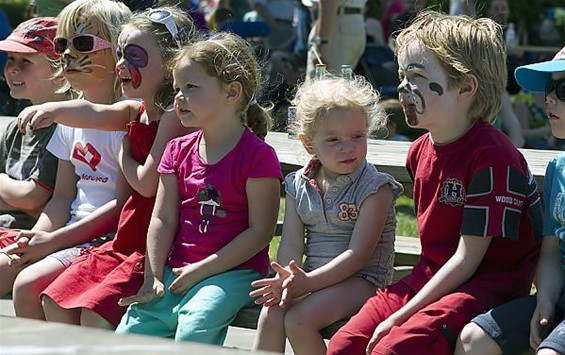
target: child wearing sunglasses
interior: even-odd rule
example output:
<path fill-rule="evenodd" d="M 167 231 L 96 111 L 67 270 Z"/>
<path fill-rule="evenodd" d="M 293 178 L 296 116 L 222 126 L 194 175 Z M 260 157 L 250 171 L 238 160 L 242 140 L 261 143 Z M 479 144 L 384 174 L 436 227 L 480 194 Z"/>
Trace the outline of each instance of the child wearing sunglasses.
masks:
<path fill-rule="evenodd" d="M 144 284 L 137 294 L 123 299 L 121 304 L 130 304 L 116 331 L 118 333 L 133 333 L 175 338 L 180 341 L 192 341 L 222 345 L 229 327 L 240 308 L 254 304 L 249 294 L 252 289 L 251 282 L 265 276 L 268 271 L 268 245 L 273 234 L 278 212 L 280 183 L 282 176 L 275 151 L 262 140 L 267 133 L 270 117 L 267 111 L 255 102 L 261 86 L 261 71 L 252 49 L 244 40 L 232 34 L 224 33 L 183 48 L 171 63 L 176 94 L 174 104 L 177 115 L 185 127 L 201 128 L 197 132 L 169 141 L 158 168 L 160 174 L 155 205 L 149 226 Z"/>
<path fill-rule="evenodd" d="M 545 174 L 544 191 L 545 212 L 543 238 L 535 282 L 537 291 L 535 295 L 518 299 L 498 307 L 473 319 L 462 331 L 458 340 L 456 354 L 523 354 L 530 347 L 537 350 L 537 354 L 550 355 L 565 354 L 565 153 L 559 153 L 550 161 Z M 518 67 L 515 72 L 517 83 L 523 88 L 533 92 L 545 92 L 546 111 L 553 135 L 557 138 L 565 138 L 565 46 L 552 60 Z"/>
<path fill-rule="evenodd" d="M 47 320 L 113 329 L 117 326 L 127 307 L 118 304 L 121 297 L 134 295 L 143 283 L 143 269 L 147 231 L 154 203 L 158 180 L 157 166 L 166 144 L 170 139 L 187 133 L 192 130 L 182 126 L 174 111 L 164 109 L 172 104 L 174 96 L 171 74 L 166 65 L 180 45 L 189 43 L 193 37 L 192 23 L 186 13 L 174 7 L 164 7 L 135 14 L 124 26 L 118 39 L 116 70 L 125 98 L 141 98 L 143 102 L 128 100 L 109 105 L 94 104 L 87 101 L 68 102 L 63 105 L 53 104 L 42 105 L 29 110 L 24 122 L 30 120 L 32 128 L 42 127 L 54 121 L 67 125 L 99 128 L 109 130 L 127 130 L 128 138 L 123 141 L 120 156 L 121 169 L 133 191 L 122 209 L 115 239 L 99 247 L 88 250 L 52 283 L 42 294 L 43 307 Z M 154 18 L 160 19 L 168 18 L 172 21 L 168 27 L 161 22 L 154 22 Z M 184 32 L 179 36 L 179 28 Z"/>
<path fill-rule="evenodd" d="M 47 148 L 58 160 L 55 188 L 51 199 L 30 231 L 20 231 L 16 243 L 6 247 L 11 259 L 7 261 L 12 266 L 2 268 L 3 277 L 10 278 L 13 283 L 13 296 L 16 315 L 30 318 L 45 319 L 39 296 L 43 289 L 63 272 L 84 249 L 102 243 L 113 236 L 121 205 L 129 194 L 129 188 L 119 169 L 118 157 L 124 132 L 108 132 L 57 125 Z M 116 87 L 115 62 L 115 45 L 112 47 L 89 53 L 80 53 L 71 45 L 61 54 L 62 72 L 73 88 L 80 91 L 83 99 L 96 103 L 114 104 L 121 95 Z M 121 26 L 132 14 L 124 4 L 108 0 L 78 0 L 65 8 L 58 17 L 57 36 L 69 38 L 81 34 L 91 34 L 115 44 Z"/>

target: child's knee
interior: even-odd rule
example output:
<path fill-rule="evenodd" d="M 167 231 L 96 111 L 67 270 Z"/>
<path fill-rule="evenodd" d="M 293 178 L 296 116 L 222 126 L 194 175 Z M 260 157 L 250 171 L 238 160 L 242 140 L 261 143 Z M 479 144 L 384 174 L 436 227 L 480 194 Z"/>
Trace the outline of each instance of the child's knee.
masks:
<path fill-rule="evenodd" d="M 310 331 L 311 331 L 316 327 L 316 323 L 312 322 L 311 315 L 304 312 L 295 311 L 291 307 L 286 313 L 284 317 L 284 325 L 286 334 L 290 337 L 294 335 L 298 335 L 305 334 Z M 319 329 L 315 329 L 314 330 L 319 331 Z"/>
<path fill-rule="evenodd" d="M 462 344 L 471 344 L 477 341 L 486 336 L 487 336 L 485 332 L 476 324 L 471 322 L 464 327 L 461 332 L 458 338 L 458 342 Z"/>
<path fill-rule="evenodd" d="M 179 319 L 179 323 L 175 335 L 175 341 L 187 341 L 218 345 L 222 346 L 227 334 L 227 329 L 229 324 L 206 324 L 206 322 L 186 318 L 182 319 Z"/>
<path fill-rule="evenodd" d="M 37 275 L 29 268 L 21 270 L 15 279 L 13 289 L 14 299 L 21 297 L 26 297 L 32 295 L 38 297 L 41 291 L 37 282 Z"/>
<path fill-rule="evenodd" d="M 493 339 L 478 325 L 471 322 L 464 327 L 458 337 L 457 341 L 455 354 L 457 355 L 477 353 L 492 354 L 501 353 L 497 345 Z"/>
<path fill-rule="evenodd" d="M 60 307 L 53 299 L 48 296 L 45 295 L 40 298 L 42 307 L 46 316 L 47 316 L 56 312 L 60 309 Z"/>
<path fill-rule="evenodd" d="M 284 314 L 285 316 L 284 310 L 277 306 L 270 307 L 262 307 L 259 317 L 258 322 L 259 326 L 264 325 L 283 324 L 284 318 Z"/>

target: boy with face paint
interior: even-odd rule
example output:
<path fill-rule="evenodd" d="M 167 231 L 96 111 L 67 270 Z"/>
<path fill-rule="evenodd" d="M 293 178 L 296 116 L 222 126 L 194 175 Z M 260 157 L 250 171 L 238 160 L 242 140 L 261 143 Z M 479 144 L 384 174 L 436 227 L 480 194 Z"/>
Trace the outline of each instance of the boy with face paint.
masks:
<path fill-rule="evenodd" d="M 529 294 L 540 243 L 534 236 L 541 234 L 541 211 L 535 183 L 523 157 L 506 136 L 490 124 L 500 107 L 506 81 L 505 50 L 500 27 L 489 19 L 472 19 L 464 16 L 452 17 L 434 12 L 427 12 L 418 16 L 411 26 L 401 32 L 397 39 L 396 53 L 398 57 L 400 78 L 399 95 L 408 125 L 429 131 L 413 143 L 407 157 L 407 169 L 414 180 L 414 196 L 422 253 L 419 262 L 410 274 L 398 282 L 378 291 L 349 322 L 334 335 L 329 344 L 328 354 L 452 354 L 458 334 L 469 320 L 493 306 Z"/>

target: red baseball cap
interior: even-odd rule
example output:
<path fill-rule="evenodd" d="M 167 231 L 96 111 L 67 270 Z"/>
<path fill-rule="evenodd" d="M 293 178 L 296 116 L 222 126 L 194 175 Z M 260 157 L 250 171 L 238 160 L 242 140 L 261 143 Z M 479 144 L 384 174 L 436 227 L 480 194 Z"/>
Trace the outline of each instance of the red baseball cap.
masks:
<path fill-rule="evenodd" d="M 0 41 L 0 51 L 20 53 L 39 53 L 55 59 L 61 57 L 54 52 L 54 48 L 53 41 L 56 34 L 57 24 L 57 18 L 53 17 L 37 17 L 26 21 L 17 26 L 15 30 L 4 40 Z"/>

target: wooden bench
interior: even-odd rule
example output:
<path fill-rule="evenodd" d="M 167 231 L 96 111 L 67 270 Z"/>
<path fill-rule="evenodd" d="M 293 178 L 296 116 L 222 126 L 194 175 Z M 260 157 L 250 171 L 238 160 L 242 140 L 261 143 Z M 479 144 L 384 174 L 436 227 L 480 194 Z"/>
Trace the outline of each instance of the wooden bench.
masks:
<path fill-rule="evenodd" d="M 393 277 L 393 282 L 397 281 L 411 272 L 413 266 L 417 263 L 421 253 L 421 246 L 418 238 L 414 237 L 396 236 L 394 248 L 395 252 L 395 257 Z M 239 311 L 235 319 L 231 324 L 232 326 L 250 329 L 256 329 L 259 315 L 261 310 L 261 306 L 254 306 L 244 308 Z M 332 324 L 321 331 L 322 336 L 326 339 L 330 339 L 333 334 L 342 326 L 346 323 L 347 320 L 342 320 Z M 278 222 L 274 237 L 279 237 L 282 233 L 282 223 Z"/>
<path fill-rule="evenodd" d="M 405 167 L 406 157 L 411 142 L 400 142 L 370 139 L 368 146 L 367 160 L 376 166 L 378 170 L 390 174 L 405 187 L 405 193 L 411 196 L 412 181 Z M 273 132 L 268 133 L 266 140 L 275 150 L 281 165 L 284 174 L 300 169 L 310 158 L 299 140 L 289 139 L 287 133 Z M 421 253 L 421 247 L 418 238 L 400 236 L 396 236 L 395 247 L 395 260 L 393 278 L 393 282 L 397 281 L 409 273 L 417 262 Z M 542 150 L 520 149 L 527 161 L 538 186 L 538 192 L 542 193 L 546 166 L 551 158 L 555 156 L 556 151 Z M 232 326 L 254 329 L 257 327 L 257 321 L 261 307 L 255 306 L 242 309 L 232 323 Z M 324 338 L 329 339 L 347 320 L 342 320 L 324 328 L 321 332 Z M 282 226 L 279 222 L 275 236 L 281 236 Z"/>
<path fill-rule="evenodd" d="M 386 172 L 390 174 L 405 187 L 405 192 L 410 192 L 412 188 L 412 182 L 405 168 L 406 154 L 411 143 L 369 139 L 367 160 L 376 166 L 379 171 Z M 297 170 L 303 166 L 310 158 L 299 141 L 288 139 L 287 133 L 269 132 L 266 140 L 275 150 L 284 173 Z M 412 268 L 417 262 L 421 253 L 419 238 L 397 236 L 395 243 L 395 261 L 393 281 L 397 281 L 410 272 Z M 541 150 L 519 149 L 524 155 L 538 184 L 538 191 L 542 193 L 545 169 L 550 159 L 556 155 L 557 151 Z M 231 325 L 238 327 L 256 329 L 260 306 L 255 306 L 241 310 Z M 347 321 L 344 320 L 333 324 L 321 331 L 322 335 L 328 339 Z M 16 117 L 0 116 L 0 133 L 7 123 Z M 282 224 L 278 223 L 275 235 L 280 237 L 282 229 Z"/>

